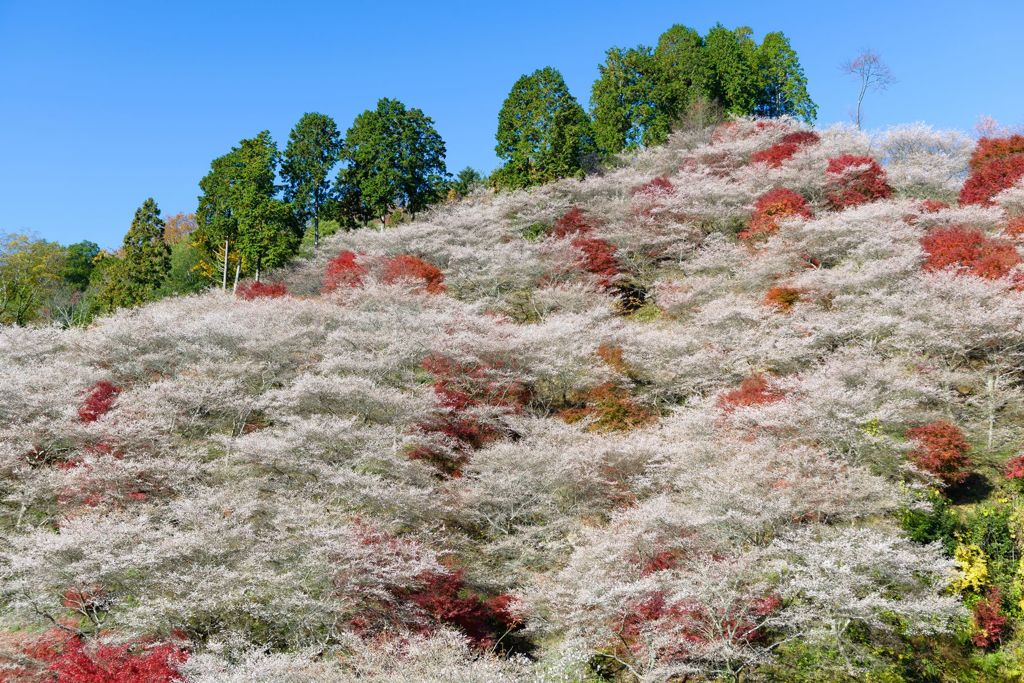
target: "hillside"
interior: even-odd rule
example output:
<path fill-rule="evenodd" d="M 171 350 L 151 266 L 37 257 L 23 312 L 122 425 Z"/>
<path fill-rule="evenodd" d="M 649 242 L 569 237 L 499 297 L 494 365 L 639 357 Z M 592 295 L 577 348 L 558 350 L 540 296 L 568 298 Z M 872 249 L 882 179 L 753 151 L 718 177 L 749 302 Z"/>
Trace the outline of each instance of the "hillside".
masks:
<path fill-rule="evenodd" d="M 918 125 L 872 138 L 844 126 L 812 134 L 792 121 L 739 120 L 716 128 L 682 133 L 598 176 L 518 192 L 477 194 L 394 228 L 346 232 L 326 240 L 321 259 L 280 271 L 239 298 L 217 292 L 163 301 L 100 319 L 87 329 L 9 328 L 0 329 L 0 602 L 0 681 L 168 681 L 179 671 L 191 681 L 476 681 L 849 680 L 994 680 L 1020 670 L 1012 625 L 1022 613 L 1018 563 L 1024 500 L 1005 462 L 1022 450 L 1024 311 L 1012 217 L 1024 212 L 1020 186 L 976 203 L 957 204 L 974 144 Z M 885 160 L 884 170 L 855 154 Z"/>

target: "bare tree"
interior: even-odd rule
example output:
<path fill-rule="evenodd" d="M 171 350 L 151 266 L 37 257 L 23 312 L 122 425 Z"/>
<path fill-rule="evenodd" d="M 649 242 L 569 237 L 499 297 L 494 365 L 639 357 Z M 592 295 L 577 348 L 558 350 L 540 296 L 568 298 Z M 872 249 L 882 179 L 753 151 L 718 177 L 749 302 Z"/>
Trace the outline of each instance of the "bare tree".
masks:
<path fill-rule="evenodd" d="M 871 50 L 865 49 L 851 60 L 841 65 L 840 69 L 845 74 L 859 77 L 860 83 L 854 120 L 857 127 L 861 128 L 862 112 L 862 104 L 866 93 L 870 90 L 884 91 L 896 81 L 889 67 L 883 62 L 878 54 Z"/>

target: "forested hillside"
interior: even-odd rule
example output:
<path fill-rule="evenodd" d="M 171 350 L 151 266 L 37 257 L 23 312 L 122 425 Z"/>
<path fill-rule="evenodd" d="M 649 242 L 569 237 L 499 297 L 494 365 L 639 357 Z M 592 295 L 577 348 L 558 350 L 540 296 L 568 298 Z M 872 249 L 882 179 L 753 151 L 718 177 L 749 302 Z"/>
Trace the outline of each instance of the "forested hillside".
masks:
<path fill-rule="evenodd" d="M 816 132 L 785 119 L 744 119 L 678 134 L 600 174 L 502 194 L 481 190 L 393 228 L 344 232 L 326 239 L 318 256 L 241 284 L 237 297 L 221 291 L 165 300 L 97 319 L 90 327 L 0 329 L 0 630 L 1 679 L 12 681 L 384 681 L 1011 680 L 1020 674 L 1024 571 L 1020 565 L 1024 320 L 1018 240 L 1024 232 L 1024 189 L 1014 184 L 1024 145 L 1019 136 L 980 142 L 914 125 L 873 137 L 844 126 Z"/>

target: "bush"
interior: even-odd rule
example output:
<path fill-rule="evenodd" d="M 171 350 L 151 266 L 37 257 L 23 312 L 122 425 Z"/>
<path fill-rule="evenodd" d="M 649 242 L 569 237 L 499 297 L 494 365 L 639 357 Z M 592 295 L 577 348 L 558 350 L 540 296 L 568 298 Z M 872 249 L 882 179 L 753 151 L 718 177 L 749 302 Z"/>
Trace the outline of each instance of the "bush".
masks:
<path fill-rule="evenodd" d="M 168 683 L 182 680 L 177 668 L 188 659 L 188 652 L 170 643 L 146 648 L 140 644 L 110 645 L 101 643 L 87 648 L 80 639 L 74 638 L 67 641 L 59 655 L 50 664 L 48 671 L 62 683 Z"/>
<path fill-rule="evenodd" d="M 818 134 L 812 131 L 797 131 L 785 135 L 781 140 L 781 143 L 793 144 L 804 146 L 816 144 L 821 140 Z"/>
<path fill-rule="evenodd" d="M 754 153 L 751 157 L 751 163 L 762 163 L 774 168 L 781 166 L 783 162 L 794 156 L 801 146 L 794 143 L 780 142 L 766 149 Z"/>
<path fill-rule="evenodd" d="M 961 483 L 969 476 L 972 463 L 967 454 L 970 449 L 969 445 L 960 429 L 944 420 L 909 429 L 906 436 L 917 445 L 909 456 L 918 466 L 934 475 L 947 484 Z"/>
<path fill-rule="evenodd" d="M 109 381 L 103 380 L 96 383 L 90 390 L 78 411 L 78 417 L 83 422 L 94 422 L 111 409 L 115 400 L 121 389 Z"/>
<path fill-rule="evenodd" d="M 1013 244 L 1005 240 L 987 238 L 981 230 L 962 225 L 954 225 L 934 229 L 921 239 L 921 245 L 927 255 L 923 267 L 925 271 L 936 271 L 954 267 L 964 273 L 988 279 L 997 279 L 1007 276 L 1013 268 L 1021 262 L 1021 258 Z"/>
<path fill-rule="evenodd" d="M 1000 643 L 1008 620 L 1001 610 L 1002 595 L 999 587 L 991 587 L 984 598 L 978 601 L 972 609 L 972 643 L 978 648 L 990 648 Z"/>
<path fill-rule="evenodd" d="M 764 300 L 765 304 L 772 306 L 783 312 L 788 312 L 800 299 L 801 291 L 795 288 L 784 286 L 777 286 L 769 289 L 766 294 Z"/>
<path fill-rule="evenodd" d="M 599 276 L 598 285 L 604 288 L 610 287 L 613 280 L 619 273 L 618 264 L 615 258 L 616 248 L 605 240 L 594 238 L 579 237 L 571 241 L 572 246 L 582 253 L 582 257 L 577 264 L 580 268 L 589 273 Z"/>
<path fill-rule="evenodd" d="M 942 210 L 950 208 L 950 205 L 944 201 L 932 199 L 925 199 L 918 204 L 922 212 L 927 213 L 935 213 Z"/>
<path fill-rule="evenodd" d="M 346 250 L 341 252 L 329 261 L 325 269 L 324 280 L 321 291 L 323 293 L 333 292 L 340 287 L 358 287 L 362 285 L 362 278 L 367 272 L 366 268 L 359 264 L 356 259 L 357 255 L 353 252 Z"/>
<path fill-rule="evenodd" d="M 829 159 L 827 169 L 827 197 L 832 207 L 838 210 L 871 202 L 890 197 L 893 189 L 887 184 L 885 171 L 872 157 L 847 154 Z"/>
<path fill-rule="evenodd" d="M 632 193 L 634 196 L 639 195 L 644 195 L 654 197 L 668 195 L 674 193 L 675 189 L 673 185 L 667 177 L 663 176 L 658 176 L 647 182 L 633 188 Z"/>
<path fill-rule="evenodd" d="M 415 256 L 406 254 L 393 257 L 385 262 L 382 274 L 382 281 L 387 284 L 392 284 L 402 281 L 417 281 L 422 289 L 428 293 L 435 294 L 443 293 L 446 288 L 444 284 L 444 275 L 438 267 Z"/>
<path fill-rule="evenodd" d="M 719 407 L 728 413 L 738 407 L 762 405 L 773 403 L 784 399 L 784 394 L 778 390 L 770 387 L 764 375 L 758 373 L 744 379 L 737 389 L 727 392 L 719 397 L 718 402 Z"/>
<path fill-rule="evenodd" d="M 559 415 L 567 422 L 572 423 L 585 419 L 591 419 L 586 431 L 596 432 L 627 431 L 649 425 L 656 421 L 658 416 L 654 411 L 635 401 L 628 390 L 611 382 L 606 382 L 583 392 L 574 393 L 570 398 L 583 406 L 561 411 Z"/>
<path fill-rule="evenodd" d="M 1009 238 L 1016 240 L 1021 240 L 1024 236 L 1024 215 L 1016 216 L 1010 219 L 1003 233 Z"/>
<path fill-rule="evenodd" d="M 577 207 L 574 207 L 554 222 L 551 229 L 551 236 L 559 239 L 576 235 L 587 235 L 592 229 L 592 227 Z"/>
<path fill-rule="evenodd" d="M 979 171 L 993 161 L 1024 153 L 1024 135 L 1013 135 L 1008 137 L 996 138 L 983 137 L 979 140 L 969 162 L 970 170 Z"/>
<path fill-rule="evenodd" d="M 739 233 L 740 239 L 747 239 L 776 232 L 782 219 L 798 216 L 810 218 L 812 213 L 805 199 L 797 193 L 791 190 L 783 188 L 776 188 L 760 196 L 755 203 L 753 214 L 747 228 Z"/>
<path fill-rule="evenodd" d="M 287 286 L 281 282 L 268 282 L 253 281 L 240 284 L 237 289 L 236 294 L 239 298 L 246 300 L 253 300 L 259 298 L 278 298 L 287 295 Z"/>
<path fill-rule="evenodd" d="M 977 170 L 972 172 L 965 182 L 959 197 L 960 204 L 972 204 L 989 205 L 993 204 L 992 198 L 998 193 L 1015 185 L 1024 175 L 1024 153 L 1019 153 L 1003 158 L 993 159 Z"/>
<path fill-rule="evenodd" d="M 1007 479 L 1014 480 L 1024 479 L 1024 453 L 1013 457 L 1008 460 L 1004 467 L 1004 474 Z"/>
<path fill-rule="evenodd" d="M 405 593 L 405 597 L 425 611 L 433 621 L 457 627 L 463 631 L 473 645 L 481 650 L 495 647 L 499 639 L 518 625 L 518 620 L 509 613 L 513 598 L 504 594 L 487 599 L 466 587 L 463 570 L 450 573 L 428 572 L 420 577 L 422 585 L 419 589 Z"/>

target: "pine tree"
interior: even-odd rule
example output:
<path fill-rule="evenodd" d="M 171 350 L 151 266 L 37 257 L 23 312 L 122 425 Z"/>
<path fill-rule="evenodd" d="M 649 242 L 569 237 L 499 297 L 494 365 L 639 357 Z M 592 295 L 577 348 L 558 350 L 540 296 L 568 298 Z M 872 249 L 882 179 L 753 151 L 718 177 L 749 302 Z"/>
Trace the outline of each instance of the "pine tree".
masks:
<path fill-rule="evenodd" d="M 522 188 L 566 177 L 580 177 L 591 163 L 597 150 L 589 117 L 569 91 L 561 74 L 550 66 L 517 79 L 499 114 L 496 153 L 506 164 L 492 176 L 496 186 L 510 188 Z"/>
<path fill-rule="evenodd" d="M 137 211 L 123 242 L 121 257 L 112 276 L 108 282 L 108 290 L 104 297 L 108 309 L 136 306 L 154 299 L 170 270 L 170 250 L 164 239 L 164 222 L 160 217 L 158 205 L 149 197 Z"/>
<path fill-rule="evenodd" d="M 322 208 L 329 195 L 328 176 L 338 160 L 341 149 L 341 136 L 334 121 L 331 117 L 317 113 L 305 113 L 290 133 L 288 144 L 284 152 L 281 172 L 285 185 L 285 200 L 291 203 L 302 225 L 311 219 L 313 223 L 313 244 L 314 254 L 318 252 L 319 238 L 319 222 Z"/>

